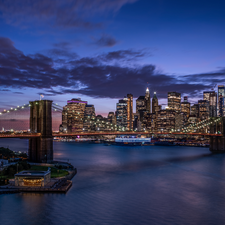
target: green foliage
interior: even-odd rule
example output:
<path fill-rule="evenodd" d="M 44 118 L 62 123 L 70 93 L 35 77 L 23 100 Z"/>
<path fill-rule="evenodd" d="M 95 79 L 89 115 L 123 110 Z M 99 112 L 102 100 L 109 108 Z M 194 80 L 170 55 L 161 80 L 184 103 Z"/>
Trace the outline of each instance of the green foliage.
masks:
<path fill-rule="evenodd" d="M 5 169 L 0 172 L 0 179 L 2 178 L 6 178 L 10 179 L 15 177 L 14 176 L 17 172 L 17 164 L 13 164 L 15 165 L 11 165 L 9 166 Z M 19 171 L 30 169 L 31 166 L 25 161 L 20 161 L 22 162 L 18 162 L 18 172 L 21 172 Z"/>
<path fill-rule="evenodd" d="M 26 153 L 22 153 L 14 152 L 7 148 L 1 147 L 0 148 L 0 157 L 7 158 L 5 159 L 16 158 L 27 158 L 27 154 Z"/>
<path fill-rule="evenodd" d="M 65 176 L 69 174 L 68 171 L 56 168 L 57 167 L 51 167 L 51 178 L 61 177 Z M 46 166 L 31 166 L 31 170 L 42 171 L 47 171 L 48 169 L 48 167 Z"/>

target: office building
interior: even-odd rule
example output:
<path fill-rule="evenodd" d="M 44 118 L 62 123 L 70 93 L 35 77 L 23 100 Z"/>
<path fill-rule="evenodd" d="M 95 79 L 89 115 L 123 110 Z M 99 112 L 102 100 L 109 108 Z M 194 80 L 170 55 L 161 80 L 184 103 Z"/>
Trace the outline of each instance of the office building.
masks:
<path fill-rule="evenodd" d="M 158 99 L 156 95 L 156 93 L 155 91 L 152 99 L 152 113 L 157 113 L 159 110 Z"/>
<path fill-rule="evenodd" d="M 207 92 L 203 92 L 203 100 L 207 100 L 209 103 L 209 117 L 217 117 L 217 93 L 214 91 L 209 91 Z"/>
<path fill-rule="evenodd" d="M 200 120 L 204 120 L 209 118 L 209 101 L 205 100 L 200 100 L 198 101 L 199 109 L 199 116 Z"/>
<path fill-rule="evenodd" d="M 225 93 L 225 89 L 224 85 L 218 85 L 218 115 L 219 117 L 223 117 L 225 115 L 224 111 L 225 113 L 224 101 Z"/>
<path fill-rule="evenodd" d="M 149 113 L 151 113 L 151 101 L 149 89 L 147 88 L 146 90 L 145 97 L 146 111 Z"/>
<path fill-rule="evenodd" d="M 165 109 L 164 110 L 160 110 L 158 113 L 157 119 L 156 121 L 157 131 L 160 132 L 168 132 L 175 129 L 175 117 L 176 113 L 175 110 Z"/>
<path fill-rule="evenodd" d="M 95 131 L 95 123 L 94 125 L 96 115 L 95 114 L 95 109 L 94 105 L 86 105 L 85 107 L 84 118 L 83 127 L 83 131 L 89 132 L 94 131 Z"/>
<path fill-rule="evenodd" d="M 168 106 L 169 110 L 173 110 L 177 112 L 180 112 L 181 98 L 181 94 L 176 92 L 168 92 Z"/>
<path fill-rule="evenodd" d="M 190 102 L 189 104 L 188 99 L 186 95 L 184 98 L 184 100 L 185 101 L 181 102 L 181 113 L 185 113 L 187 118 L 190 116 Z"/>
<path fill-rule="evenodd" d="M 190 115 L 193 116 L 197 117 L 198 119 L 199 115 L 199 104 L 193 104 L 195 105 L 191 106 L 191 110 Z"/>
<path fill-rule="evenodd" d="M 126 98 L 119 100 L 119 103 L 117 103 L 116 110 L 116 117 L 117 129 L 121 131 L 123 131 L 124 129 L 124 131 L 128 129 L 128 122 L 127 118 L 128 112 L 127 114 L 128 99 Z"/>
<path fill-rule="evenodd" d="M 131 94 L 127 94 L 127 129 L 129 130 L 133 130 L 133 95 Z"/>
<path fill-rule="evenodd" d="M 76 98 L 67 101 L 67 105 L 63 107 L 62 118 L 62 124 L 60 129 L 62 129 L 62 131 L 68 133 L 75 132 L 79 132 L 83 131 L 83 127 L 85 110 L 87 103 L 87 101 L 83 101 L 79 98 L 75 99 Z"/>

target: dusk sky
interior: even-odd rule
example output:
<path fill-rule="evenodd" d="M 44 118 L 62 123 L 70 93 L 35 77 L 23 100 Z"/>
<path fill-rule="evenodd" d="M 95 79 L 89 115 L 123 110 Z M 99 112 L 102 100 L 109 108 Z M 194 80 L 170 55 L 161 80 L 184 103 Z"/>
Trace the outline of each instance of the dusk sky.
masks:
<path fill-rule="evenodd" d="M 136 99 L 139 95 L 144 95 L 146 87 L 150 87 L 151 97 L 156 90 L 160 103 L 166 103 L 167 92 L 172 91 L 180 92 L 182 96 L 187 95 L 192 103 L 201 98 L 203 90 L 210 90 L 215 85 L 225 84 L 225 0 L 206 1 L 194 0 L 78 0 L 0 0 L 0 109 L 9 108 L 19 104 L 24 104 L 31 100 L 39 99 L 39 94 L 43 94 L 45 99 L 50 99 L 62 106 L 66 105 L 66 100 L 79 97 L 89 103 L 95 105 L 96 113 L 105 115 L 110 111 L 115 111 L 117 101 L 128 93 L 132 93 Z"/>

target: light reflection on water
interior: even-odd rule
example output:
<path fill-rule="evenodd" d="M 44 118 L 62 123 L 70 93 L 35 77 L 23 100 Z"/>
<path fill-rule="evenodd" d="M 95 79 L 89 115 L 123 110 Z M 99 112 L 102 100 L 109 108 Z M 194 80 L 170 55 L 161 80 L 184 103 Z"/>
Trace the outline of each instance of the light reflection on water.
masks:
<path fill-rule="evenodd" d="M 67 194 L 32 194 L 26 193 L 7 195 L 0 195 L 0 224 L 82 224 L 189 224 L 224 224 L 225 218 L 224 212 L 225 204 L 225 172 L 224 168 L 225 158 L 224 154 L 212 155 L 207 148 L 159 146 L 141 146 L 137 147 L 107 146 L 100 144 L 91 144 L 54 142 L 55 160 L 65 160 L 70 162 L 77 167 L 78 173 L 73 180 L 73 185 Z M 10 140 L 10 145 L 13 150 L 27 148 L 27 142 L 23 140 Z M 7 140 L 1 140 L 0 145 L 7 145 Z"/>

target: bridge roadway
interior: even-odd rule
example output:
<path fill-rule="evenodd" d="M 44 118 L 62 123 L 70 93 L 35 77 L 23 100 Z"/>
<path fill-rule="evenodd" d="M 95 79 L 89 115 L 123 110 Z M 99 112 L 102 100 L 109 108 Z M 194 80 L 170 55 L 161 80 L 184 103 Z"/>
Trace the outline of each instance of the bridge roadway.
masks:
<path fill-rule="evenodd" d="M 218 134 L 202 133 L 192 133 L 174 132 L 154 132 L 156 133 L 148 132 L 79 132 L 75 133 L 53 133 L 52 136 L 55 137 L 64 137 L 83 136 L 92 136 L 111 135 L 136 135 L 141 134 L 146 135 L 151 134 L 149 135 L 155 134 L 160 135 L 184 135 L 203 136 L 222 136 L 222 134 Z M 12 133 L 14 134 L 0 134 L 0 138 L 32 138 L 39 137 L 42 135 L 39 133 L 32 133 L 20 134 L 16 134 Z"/>

